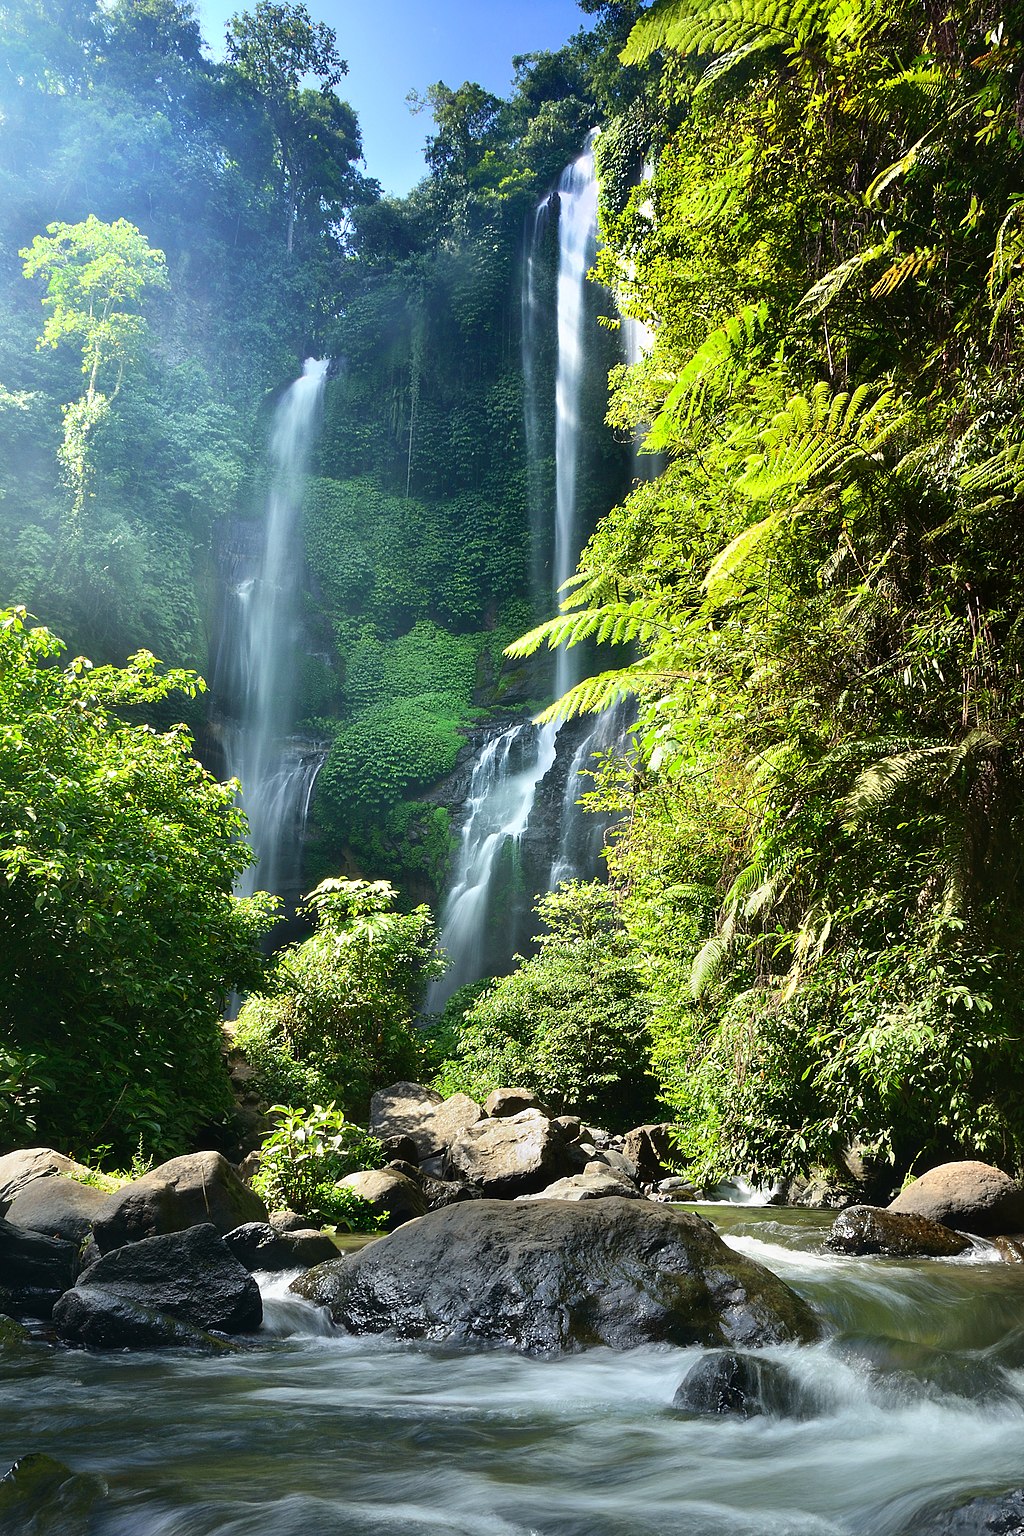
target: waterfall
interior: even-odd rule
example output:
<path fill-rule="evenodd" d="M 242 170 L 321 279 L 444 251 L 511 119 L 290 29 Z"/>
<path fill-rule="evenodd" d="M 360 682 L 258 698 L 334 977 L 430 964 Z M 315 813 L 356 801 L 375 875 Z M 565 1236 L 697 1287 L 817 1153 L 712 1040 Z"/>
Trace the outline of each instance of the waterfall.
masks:
<path fill-rule="evenodd" d="M 307 359 L 301 375 L 283 394 L 275 413 L 269 444 L 270 481 L 260 548 L 237 571 L 229 586 L 217 664 L 218 691 L 225 695 L 231 716 L 222 729 L 227 774 L 241 781 L 240 802 L 248 817 L 250 841 L 258 861 L 239 878 L 238 894 L 251 894 L 256 888 L 291 895 L 298 878 L 301 839 L 315 779 L 325 756 L 320 745 L 289 736 L 294 724 L 295 663 L 300 647 L 298 603 L 303 561 L 297 530 L 308 459 L 319 418 L 328 360 Z"/>
<path fill-rule="evenodd" d="M 550 607 L 561 601 L 560 586 L 574 573 L 583 541 L 579 491 L 583 395 L 593 317 L 587 305 L 587 274 L 596 256 L 598 191 L 591 138 L 582 154 L 562 172 L 555 196 L 543 200 L 532 219 L 524 268 L 522 297 L 524 412 L 534 549 L 534 587 Z M 508 856 L 514 859 L 537 822 L 539 791 L 550 788 L 557 796 L 555 825 L 548 831 L 545 858 L 535 862 L 535 887 L 549 888 L 560 879 L 594 874 L 604 823 L 580 833 L 581 812 L 576 802 L 587 785 L 583 774 L 607 728 L 602 717 L 579 742 L 577 732 L 522 724 L 508 729 L 485 745 L 473 770 L 451 887 L 441 913 L 440 942 L 450 961 L 446 974 L 430 988 L 427 1007 L 436 1012 L 457 988 L 492 970 L 506 968 L 515 943 L 519 914 L 515 895 L 508 892 Z M 543 467 L 551 409 L 539 361 L 552 318 L 539 293 L 547 230 L 556 206 L 558 260 L 555 292 L 554 446 L 555 470 L 553 518 Z M 580 680 L 580 655 L 559 648 L 550 685 L 556 698 Z M 554 552 L 544 573 L 544 554 Z"/>

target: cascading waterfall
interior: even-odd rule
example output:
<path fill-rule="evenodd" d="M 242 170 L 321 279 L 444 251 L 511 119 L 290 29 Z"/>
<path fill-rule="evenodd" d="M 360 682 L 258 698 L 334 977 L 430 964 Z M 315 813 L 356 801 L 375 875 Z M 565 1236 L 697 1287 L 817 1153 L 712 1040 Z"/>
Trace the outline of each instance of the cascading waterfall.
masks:
<path fill-rule="evenodd" d="M 319 745 L 291 737 L 295 662 L 299 646 L 297 598 L 304 564 L 296 535 L 308 458 L 319 419 L 329 361 L 310 359 L 278 403 L 269 444 L 271 476 L 261 548 L 255 570 L 233 582 L 229 591 L 217 667 L 219 692 L 229 700 L 232 717 L 222 729 L 227 775 L 241 780 L 241 803 L 248 818 L 250 840 L 258 861 L 239 878 L 239 895 L 262 889 L 277 893 L 289 891 L 297 879 L 300 844 L 315 779 L 324 755 Z"/>
<path fill-rule="evenodd" d="M 559 726 L 516 725 L 485 745 L 472 775 L 452 885 L 441 914 L 440 943 L 449 958 L 449 970 L 430 989 L 426 1007 L 437 1011 L 457 988 L 485 973 L 487 938 L 504 851 L 519 844 L 529 829 L 539 788 L 555 766 L 559 742 Z M 555 476 L 553 557 L 547 587 L 548 601 L 559 601 L 559 588 L 574 573 L 582 542 L 578 496 L 582 401 L 590 317 L 586 303 L 587 273 L 596 256 L 598 191 L 591 137 L 581 155 L 562 173 L 557 190 L 558 221 L 557 334 L 554 411 Z M 552 202 L 545 198 L 534 217 L 523 277 L 523 354 L 526 435 L 532 502 L 539 503 L 544 435 L 538 360 L 544 317 L 537 290 L 540 253 Z M 546 884 L 595 870 L 596 850 L 577 835 L 581 813 L 576 803 L 585 785 L 583 775 L 604 722 L 599 721 L 584 743 L 576 745 L 564 789 Z M 578 655 L 561 648 L 556 654 L 552 687 L 557 698 L 580 679 Z M 515 933 L 513 914 L 503 914 L 506 941 Z M 534 552 L 541 543 L 535 517 Z"/>

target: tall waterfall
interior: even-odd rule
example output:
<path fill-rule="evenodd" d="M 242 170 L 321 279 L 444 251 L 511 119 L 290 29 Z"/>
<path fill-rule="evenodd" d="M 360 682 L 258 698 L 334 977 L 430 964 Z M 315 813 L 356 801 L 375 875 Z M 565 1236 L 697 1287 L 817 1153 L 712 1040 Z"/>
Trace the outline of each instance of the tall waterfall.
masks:
<path fill-rule="evenodd" d="M 534 579 L 549 605 L 558 605 L 560 586 L 574 573 L 582 544 L 579 493 L 582 415 L 588 332 L 596 328 L 587 304 L 587 273 L 596 256 L 598 189 L 591 142 L 562 174 L 557 188 L 558 260 L 554 318 L 545 310 L 538 293 L 543 247 L 554 199 L 544 199 L 534 217 L 525 261 L 522 304 L 525 425 L 534 531 Z M 540 787 L 559 779 L 558 754 L 570 753 L 564 784 L 552 786 L 557 798 L 555 825 L 549 832 L 545 867 L 536 883 L 541 887 L 596 871 L 596 850 L 576 835 L 580 812 L 576 802 L 584 785 L 583 772 L 595 747 L 591 730 L 582 742 L 552 725 L 518 724 L 486 743 L 473 770 L 450 891 L 442 909 L 440 940 L 450 962 L 446 974 L 430 988 L 426 1007 L 437 1011 L 457 988 L 487 972 L 490 929 L 500 924 L 506 963 L 516 940 L 517 914 L 506 894 L 503 911 L 495 912 L 505 879 L 534 820 Z M 538 360 L 551 319 L 555 320 L 554 440 L 555 474 L 552 540 L 538 524 L 537 507 L 543 500 L 543 472 L 545 396 Z M 557 698 L 580 679 L 578 656 L 559 649 L 550 685 Z M 536 575 L 547 547 L 554 553 L 542 584 Z"/>
<path fill-rule="evenodd" d="M 241 780 L 241 804 L 248 818 L 250 840 L 258 861 L 241 876 L 237 890 L 243 895 L 261 889 L 277 893 L 289 891 L 297 879 L 301 836 L 316 775 L 324 758 L 317 745 L 292 738 L 295 662 L 299 649 L 298 600 L 303 562 L 297 531 L 309 454 L 319 421 L 328 360 L 307 359 L 300 377 L 290 385 L 277 406 L 269 443 L 270 480 L 260 549 L 238 563 L 228 591 L 217 665 L 217 688 L 225 696 L 231 716 L 222 728 L 227 775 Z"/>

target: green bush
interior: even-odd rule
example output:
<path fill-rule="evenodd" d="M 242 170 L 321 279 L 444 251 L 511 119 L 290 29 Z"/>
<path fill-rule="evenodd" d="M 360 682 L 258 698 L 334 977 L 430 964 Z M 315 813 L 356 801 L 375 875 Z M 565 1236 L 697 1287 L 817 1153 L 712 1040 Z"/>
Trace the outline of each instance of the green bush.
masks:
<path fill-rule="evenodd" d="M 326 880 L 308 897 L 302 910 L 317 923 L 317 931 L 307 940 L 282 952 L 276 961 L 269 990 L 248 998 L 239 1015 L 236 1038 L 239 1048 L 265 1063 L 266 1081 L 292 1082 L 297 1090 L 339 1101 L 347 1114 L 365 1114 L 373 1090 L 391 1081 L 418 1076 L 424 1051 L 414 1020 L 424 980 L 439 969 L 432 918 L 425 906 L 403 915 L 394 910 L 396 892 L 385 882 Z"/>
<path fill-rule="evenodd" d="M 358 1170 L 379 1167 L 384 1156 L 378 1140 L 347 1121 L 334 1104 L 316 1104 L 308 1111 L 278 1104 L 270 1110 L 277 1119 L 276 1129 L 265 1138 L 260 1149 L 260 1167 L 252 1183 L 255 1190 L 270 1208 L 283 1206 L 302 1214 L 352 1230 L 375 1230 L 380 1225 L 367 1203 L 348 1189 L 337 1187 L 337 1181 Z"/>
<path fill-rule="evenodd" d="M 463 1015 L 458 1053 L 442 1066 L 437 1085 L 445 1092 L 465 1091 L 480 1099 L 495 1087 L 511 1083 L 532 1088 L 552 1110 L 575 1113 L 608 1127 L 629 1127 L 656 1114 L 657 1088 L 651 1071 L 648 1014 L 641 967 L 618 918 L 615 894 L 597 883 L 565 886 L 541 899 L 536 908 L 547 931 L 539 939 L 539 952 L 485 990 Z"/>

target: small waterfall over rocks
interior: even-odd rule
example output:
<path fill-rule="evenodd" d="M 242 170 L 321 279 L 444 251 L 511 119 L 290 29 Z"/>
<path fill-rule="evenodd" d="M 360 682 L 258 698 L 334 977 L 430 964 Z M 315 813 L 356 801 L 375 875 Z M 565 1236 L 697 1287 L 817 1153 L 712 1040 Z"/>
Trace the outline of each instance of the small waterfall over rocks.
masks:
<path fill-rule="evenodd" d="M 615 710 L 597 720 L 536 727 L 528 721 L 507 726 L 485 743 L 473 768 L 450 889 L 440 916 L 440 942 L 450 961 L 447 973 L 430 987 L 427 1010 L 438 1011 L 457 988 L 488 974 L 507 969 L 517 943 L 529 936 L 529 908 L 535 895 L 565 880 L 596 875 L 607 822 L 583 812 L 577 802 L 589 786 L 594 753 L 609 749 L 625 730 L 625 713 Z M 591 135 L 582 154 L 563 171 L 555 193 L 541 202 L 531 222 L 524 266 L 522 298 L 524 409 L 533 545 L 533 589 L 548 608 L 558 604 L 560 587 L 574 573 L 585 537 L 581 513 L 581 462 L 587 402 L 586 382 L 597 325 L 588 297 L 587 274 L 596 256 L 598 192 Z M 582 678 L 582 653 L 561 648 L 556 652 L 550 690 L 558 698 Z M 544 258 L 557 212 L 557 281 L 550 293 L 545 287 Z M 553 341 L 553 398 L 544 384 Z M 553 448 L 553 484 L 546 458 Z"/>
<path fill-rule="evenodd" d="M 316 776 L 325 758 L 324 745 L 293 736 L 296 663 L 303 642 L 297 606 L 304 566 L 298 528 L 308 458 L 318 425 L 329 361 L 310 359 L 277 404 L 269 441 L 270 481 L 263 524 L 231 525 L 221 548 L 221 572 L 225 589 L 214 671 L 214 690 L 220 717 L 217 725 L 227 777 L 238 777 L 256 861 L 238 881 L 239 895 L 266 889 L 293 903 L 299 893 L 302 837 Z"/>

